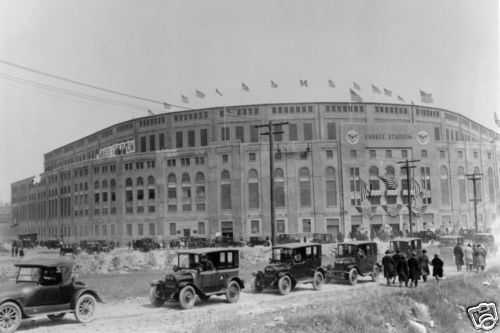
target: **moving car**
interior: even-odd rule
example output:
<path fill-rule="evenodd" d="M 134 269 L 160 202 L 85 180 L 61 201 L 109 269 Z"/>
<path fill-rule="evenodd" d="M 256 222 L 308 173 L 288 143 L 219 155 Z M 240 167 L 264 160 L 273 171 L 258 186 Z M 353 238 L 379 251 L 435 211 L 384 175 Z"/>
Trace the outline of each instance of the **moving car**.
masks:
<path fill-rule="evenodd" d="M 62 320 L 67 313 L 74 313 L 76 320 L 82 323 L 90 322 L 94 318 L 97 302 L 102 302 L 96 291 L 87 287 L 83 282 L 75 280 L 72 274 L 73 261 L 62 258 L 37 258 L 17 263 L 18 271 L 15 284 L 6 288 L 2 288 L 0 295 L 0 333 L 8 333 L 16 331 L 22 320 L 36 316 L 46 316 L 53 321 L 57 322 Z"/>
<path fill-rule="evenodd" d="M 203 301 L 208 301 L 212 295 L 225 295 L 229 303 L 233 303 L 239 300 L 240 290 L 244 288 L 244 283 L 239 277 L 239 249 L 217 248 L 201 248 L 199 249 L 186 250 L 178 252 L 178 263 L 173 268 L 173 272 L 166 274 L 165 279 L 152 281 L 149 296 L 150 300 L 153 306 L 158 307 L 162 306 L 166 301 L 177 301 L 183 309 L 188 309 L 193 307 L 197 296 Z"/>
<path fill-rule="evenodd" d="M 345 242 L 338 244 L 337 253 L 333 266 L 329 264 L 326 268 L 326 274 L 327 282 L 334 280 L 348 280 L 351 285 L 356 285 L 359 276 L 370 276 L 374 282 L 376 281 L 381 270 L 381 265 L 377 261 L 377 243 L 366 241 L 354 241 L 350 242 Z"/>
<path fill-rule="evenodd" d="M 265 267 L 264 271 L 259 271 L 253 274 L 255 277 L 253 281 L 253 288 L 256 292 L 260 292 L 265 288 L 277 288 L 279 293 L 283 295 L 287 294 L 299 283 L 312 283 L 314 289 L 319 290 L 323 284 L 325 272 L 322 266 L 322 249 L 320 244 L 312 243 L 291 243 L 287 244 L 281 244 L 273 247 L 269 265 Z"/>

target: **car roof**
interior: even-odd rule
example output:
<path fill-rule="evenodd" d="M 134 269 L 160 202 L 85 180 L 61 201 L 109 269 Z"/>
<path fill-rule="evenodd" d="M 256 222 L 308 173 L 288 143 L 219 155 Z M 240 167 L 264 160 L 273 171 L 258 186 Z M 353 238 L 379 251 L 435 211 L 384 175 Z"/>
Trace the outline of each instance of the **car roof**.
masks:
<path fill-rule="evenodd" d="M 440 239 L 451 239 L 464 238 L 463 236 L 457 235 L 446 235 L 444 236 L 440 236 Z"/>
<path fill-rule="evenodd" d="M 376 242 L 368 241 L 347 241 L 339 243 L 339 245 L 345 244 L 350 245 L 355 245 L 372 244 L 376 244 Z"/>
<path fill-rule="evenodd" d="M 287 243 L 283 244 L 278 244 L 272 247 L 275 248 L 284 248 L 293 249 L 305 247 L 313 245 L 320 245 L 317 243 Z"/>
<path fill-rule="evenodd" d="M 391 240 L 391 242 L 396 241 L 408 241 L 417 240 L 421 240 L 421 238 L 415 237 L 408 237 L 404 238 L 398 238 Z"/>
<path fill-rule="evenodd" d="M 477 233 L 475 234 L 473 235 L 475 236 L 495 236 L 491 233 Z"/>
<path fill-rule="evenodd" d="M 55 267 L 62 266 L 71 267 L 75 264 L 74 263 L 73 261 L 69 259 L 59 258 L 34 258 L 23 261 L 15 263 L 15 266 L 20 267 Z"/>
<path fill-rule="evenodd" d="M 178 251 L 179 255 L 180 253 L 193 254 L 201 254 L 218 252 L 227 251 L 238 251 L 240 250 L 235 248 L 217 247 L 212 247 L 208 248 L 203 248 L 193 249 Z"/>

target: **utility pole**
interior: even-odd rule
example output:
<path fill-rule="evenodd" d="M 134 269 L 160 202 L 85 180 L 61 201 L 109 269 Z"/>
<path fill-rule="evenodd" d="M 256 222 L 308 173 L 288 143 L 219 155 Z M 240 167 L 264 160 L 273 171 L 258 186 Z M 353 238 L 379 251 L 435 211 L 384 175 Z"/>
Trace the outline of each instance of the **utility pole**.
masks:
<path fill-rule="evenodd" d="M 273 142 L 273 135 L 279 134 L 283 134 L 283 131 L 273 131 L 274 127 L 290 124 L 287 122 L 282 122 L 273 124 L 271 120 L 267 124 L 255 125 L 255 128 L 267 128 L 267 132 L 260 134 L 269 136 L 269 153 L 270 187 L 270 201 L 271 217 L 270 215 L 271 223 L 271 243 L 273 247 L 276 243 L 276 236 L 275 217 L 274 194 L 274 165 Z"/>
<path fill-rule="evenodd" d="M 475 229 L 476 233 L 478 232 L 478 228 L 477 209 L 477 205 L 478 201 L 481 201 L 481 199 L 477 199 L 477 191 L 476 182 L 481 179 L 482 173 L 476 173 L 472 174 L 465 174 L 465 176 L 469 179 L 467 180 L 472 180 L 473 184 L 473 191 L 474 199 L 470 199 L 469 201 L 474 201 L 474 209 L 475 225 Z"/>
<path fill-rule="evenodd" d="M 409 222 L 410 238 L 413 234 L 412 223 L 412 216 L 411 195 L 411 190 L 410 171 L 409 173 L 410 168 L 416 168 L 416 166 L 411 166 L 408 164 L 418 162 L 421 160 L 411 160 L 406 159 L 405 161 L 400 161 L 396 163 L 399 164 L 403 164 L 405 165 L 400 168 L 405 169 L 406 169 L 407 181 L 407 196 L 409 215 Z"/>

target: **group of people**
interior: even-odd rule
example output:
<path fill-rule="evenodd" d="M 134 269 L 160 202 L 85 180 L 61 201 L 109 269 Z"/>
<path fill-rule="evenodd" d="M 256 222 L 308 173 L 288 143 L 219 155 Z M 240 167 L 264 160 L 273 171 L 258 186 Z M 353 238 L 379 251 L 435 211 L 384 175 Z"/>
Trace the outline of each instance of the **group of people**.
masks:
<path fill-rule="evenodd" d="M 384 276 L 387 280 L 387 286 L 394 284 L 398 277 L 399 285 L 401 288 L 404 281 L 405 287 L 417 286 L 421 277 L 425 283 L 430 273 L 429 265 L 433 265 L 433 275 L 438 282 L 440 278 L 444 278 L 443 271 L 444 262 L 440 259 L 438 254 L 435 254 L 431 262 L 427 256 L 427 252 L 424 248 L 421 255 L 417 256 L 415 251 L 412 252 L 410 257 L 407 259 L 403 253 L 399 250 L 397 250 L 395 255 L 391 255 L 391 251 L 387 250 L 385 255 L 382 260 L 382 264 L 384 269 Z"/>
<path fill-rule="evenodd" d="M 480 244 L 473 244 L 469 243 L 463 248 L 457 244 L 454 248 L 453 253 L 455 258 L 455 262 L 457 269 L 457 271 L 461 271 L 462 266 L 466 265 L 465 266 L 466 271 L 471 272 L 475 270 L 476 272 L 480 270 L 484 271 L 486 263 L 486 258 L 487 252 L 485 248 Z"/>
<path fill-rule="evenodd" d="M 12 246 L 11 252 L 11 256 L 14 257 L 18 257 L 22 259 L 24 256 L 24 248 L 22 247 Z"/>

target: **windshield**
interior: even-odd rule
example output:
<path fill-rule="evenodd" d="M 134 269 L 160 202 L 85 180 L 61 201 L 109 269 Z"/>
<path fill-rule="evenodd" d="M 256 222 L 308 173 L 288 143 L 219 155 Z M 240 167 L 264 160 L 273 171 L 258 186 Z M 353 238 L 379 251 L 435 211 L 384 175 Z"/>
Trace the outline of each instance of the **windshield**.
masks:
<path fill-rule="evenodd" d="M 199 262 L 199 256 L 196 254 L 190 254 L 182 253 L 178 255 L 178 267 L 182 269 L 182 268 L 187 269 L 192 269 L 196 268 Z"/>
<path fill-rule="evenodd" d="M 272 258 L 273 262 L 279 262 L 286 263 L 291 261 L 293 257 L 293 251 L 292 249 L 284 248 L 273 248 L 272 254 Z"/>
<path fill-rule="evenodd" d="M 20 267 L 18 273 L 17 282 L 39 282 L 40 276 L 40 268 L 38 267 Z"/>
<path fill-rule="evenodd" d="M 337 257 L 351 257 L 357 254 L 357 247 L 356 245 L 348 244 L 342 244 L 338 245 Z"/>

